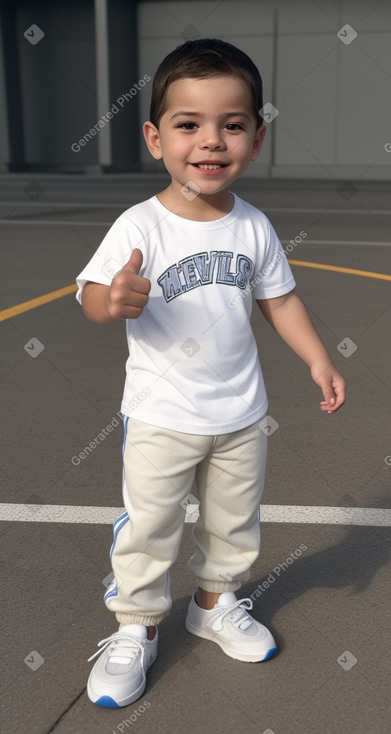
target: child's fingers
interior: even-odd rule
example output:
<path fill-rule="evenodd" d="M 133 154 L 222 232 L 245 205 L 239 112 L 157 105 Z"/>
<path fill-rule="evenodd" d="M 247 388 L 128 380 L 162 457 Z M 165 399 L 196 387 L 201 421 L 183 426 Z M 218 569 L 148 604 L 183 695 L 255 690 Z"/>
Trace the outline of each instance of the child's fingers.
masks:
<path fill-rule="evenodd" d="M 345 402 L 345 382 L 340 373 L 331 365 L 326 369 L 317 373 L 317 377 L 313 375 L 313 379 L 320 388 L 324 399 L 321 401 L 320 406 L 321 410 L 325 412 L 332 413 L 339 409 Z"/>
<path fill-rule="evenodd" d="M 325 412 L 331 413 L 338 409 L 335 401 L 321 401 L 320 406 L 322 411 Z"/>
<path fill-rule="evenodd" d="M 326 380 L 320 385 L 323 395 L 324 399 L 321 404 L 328 406 L 330 408 L 334 407 L 336 400 L 336 393 L 330 381 Z"/>
<path fill-rule="evenodd" d="M 321 410 L 326 411 L 331 414 L 335 409 L 336 411 L 336 401 L 333 397 L 329 399 L 321 402 L 320 404 Z"/>
<path fill-rule="evenodd" d="M 334 389 L 336 398 L 335 405 L 335 410 L 342 406 L 344 404 L 346 396 L 345 382 L 342 380 L 336 384 Z"/>
<path fill-rule="evenodd" d="M 321 410 L 326 411 L 329 413 L 332 413 L 339 409 L 345 402 L 345 391 L 344 384 L 335 388 L 334 394 L 332 396 L 328 395 L 326 399 L 320 403 Z"/>

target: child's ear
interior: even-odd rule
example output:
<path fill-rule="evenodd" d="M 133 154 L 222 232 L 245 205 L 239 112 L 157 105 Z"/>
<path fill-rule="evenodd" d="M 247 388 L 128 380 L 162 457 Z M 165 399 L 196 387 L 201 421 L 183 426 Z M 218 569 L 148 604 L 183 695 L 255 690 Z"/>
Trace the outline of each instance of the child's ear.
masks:
<path fill-rule="evenodd" d="M 146 121 L 143 126 L 143 132 L 147 147 L 152 156 L 157 160 L 162 159 L 162 154 L 160 144 L 160 139 L 159 132 L 155 125 L 149 121 Z"/>
<path fill-rule="evenodd" d="M 255 161 L 262 147 L 263 141 L 266 134 L 267 128 L 265 124 L 262 124 L 257 130 L 255 135 L 251 160 Z"/>

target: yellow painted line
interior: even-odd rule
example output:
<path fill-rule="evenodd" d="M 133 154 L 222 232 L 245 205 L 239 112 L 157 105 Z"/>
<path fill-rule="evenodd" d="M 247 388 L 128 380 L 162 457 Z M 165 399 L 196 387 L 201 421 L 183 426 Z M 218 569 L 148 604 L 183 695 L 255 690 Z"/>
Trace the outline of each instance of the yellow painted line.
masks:
<path fill-rule="evenodd" d="M 4 310 L 0 312 L 0 321 L 3 321 L 35 308 L 47 303 L 63 297 L 77 291 L 77 285 L 75 284 L 57 290 L 28 301 L 19 304 Z"/>
<path fill-rule="evenodd" d="M 391 275 L 361 270 L 342 267 L 323 264 L 304 261 L 296 260 L 289 260 L 289 264 L 300 266 L 343 273 L 357 275 L 357 276 L 373 278 L 382 280 L 391 281 Z"/>
<path fill-rule="evenodd" d="M 0 312 L 0 321 L 3 321 L 62 297 L 68 295 L 77 291 L 77 285 L 71 285 L 49 293 L 34 299 L 27 301 L 4 310 Z M 391 281 L 391 275 L 379 273 L 324 264 L 290 259 L 289 262 L 292 265 L 343 273 L 382 280 Z"/>

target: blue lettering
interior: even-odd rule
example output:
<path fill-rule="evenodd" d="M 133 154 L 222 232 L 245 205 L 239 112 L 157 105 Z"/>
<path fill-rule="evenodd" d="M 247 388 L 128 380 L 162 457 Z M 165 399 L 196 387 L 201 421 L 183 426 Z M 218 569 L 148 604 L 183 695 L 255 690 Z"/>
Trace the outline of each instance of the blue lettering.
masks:
<path fill-rule="evenodd" d="M 173 265 L 164 272 L 157 280 L 163 291 L 166 302 L 170 301 L 180 294 L 184 290 L 179 278 L 179 272 L 177 266 Z"/>
<path fill-rule="evenodd" d="M 202 284 L 209 284 L 213 282 L 213 274 L 217 255 L 217 251 L 211 251 L 210 255 L 206 252 L 201 253 L 194 255 L 193 259 L 196 267 L 198 271 Z"/>
<path fill-rule="evenodd" d="M 195 270 L 195 265 L 193 257 L 189 257 L 182 260 L 178 263 L 181 267 L 186 284 L 186 289 L 194 288 L 201 285 L 200 279 L 198 274 Z"/>
<path fill-rule="evenodd" d="M 232 252 L 220 252 L 218 256 L 219 257 L 218 270 L 216 281 L 218 283 L 231 284 L 235 284 L 235 274 L 229 273 L 230 261 L 232 260 L 233 254 Z"/>
<path fill-rule="evenodd" d="M 244 289 L 248 284 L 254 269 L 254 265 L 252 261 L 247 257 L 243 255 L 238 255 L 237 260 L 237 267 L 236 284 L 239 288 Z"/>
<path fill-rule="evenodd" d="M 170 301 L 185 292 L 214 282 L 238 287 L 242 290 L 247 288 L 255 268 L 254 264 L 250 258 L 240 254 L 236 256 L 236 271 L 231 271 L 231 265 L 234 254 L 229 251 L 211 251 L 198 253 L 193 256 L 188 256 L 165 270 L 157 279 L 157 283 L 161 286 L 166 302 Z"/>

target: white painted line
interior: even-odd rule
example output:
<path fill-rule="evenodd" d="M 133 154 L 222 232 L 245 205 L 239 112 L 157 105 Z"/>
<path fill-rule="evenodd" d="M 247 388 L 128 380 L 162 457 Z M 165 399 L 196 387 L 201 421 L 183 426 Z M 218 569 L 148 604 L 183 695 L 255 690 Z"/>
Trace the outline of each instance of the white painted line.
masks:
<path fill-rule="evenodd" d="M 25 522 L 79 523 L 86 524 L 112 524 L 125 508 L 115 507 L 80 506 L 54 505 L 20 504 L 0 503 L 0 521 Z"/>
<path fill-rule="evenodd" d="M 357 508 L 345 507 L 308 506 L 261 505 L 261 522 L 326 524 L 376 526 L 391 526 L 391 509 L 366 508 L 362 507 Z"/>
<path fill-rule="evenodd" d="M 307 506 L 261 505 L 261 522 L 280 523 L 342 525 L 373 526 L 391 526 L 391 509 Z M 88 524 L 112 524 L 125 508 L 114 507 L 47 505 L 0 503 L 0 521 L 15 522 L 38 522 Z M 194 523 L 198 517 L 198 505 L 187 505 L 185 523 Z"/>

